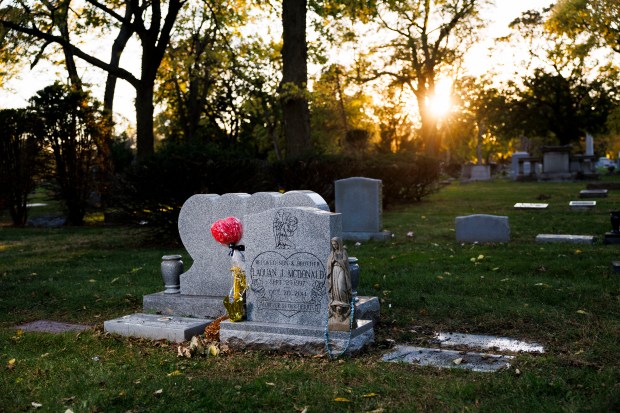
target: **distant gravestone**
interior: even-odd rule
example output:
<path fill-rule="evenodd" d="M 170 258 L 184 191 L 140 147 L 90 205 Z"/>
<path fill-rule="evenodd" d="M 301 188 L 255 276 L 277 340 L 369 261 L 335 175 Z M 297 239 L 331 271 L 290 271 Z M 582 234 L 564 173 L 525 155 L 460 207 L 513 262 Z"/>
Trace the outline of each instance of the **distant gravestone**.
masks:
<path fill-rule="evenodd" d="M 382 224 L 382 180 L 360 177 L 353 177 L 335 181 L 335 206 L 336 212 L 342 214 L 342 235 L 344 239 L 356 241 L 364 241 L 372 239 L 383 240 L 387 239 L 392 235 L 388 232 L 383 231 Z"/>
<path fill-rule="evenodd" d="M 491 170 L 490 165 L 485 165 L 480 164 L 471 166 L 470 180 L 475 181 L 485 181 L 491 179 Z"/>
<path fill-rule="evenodd" d="M 549 204 L 547 203 L 515 203 L 514 206 L 515 209 L 528 210 L 543 210 L 548 208 Z"/>
<path fill-rule="evenodd" d="M 606 189 L 588 189 L 584 190 L 580 190 L 580 198 L 606 198 L 608 194 L 608 190 Z"/>
<path fill-rule="evenodd" d="M 587 211 L 592 210 L 595 206 L 596 208 L 596 201 L 570 201 L 569 203 L 569 207 L 574 211 Z"/>
<path fill-rule="evenodd" d="M 246 236 L 246 274 L 249 287 L 246 296 L 247 321 L 238 322 L 223 321 L 220 325 L 220 341 L 233 348 L 256 348 L 276 350 L 289 350 L 312 354 L 324 351 L 326 347 L 326 331 L 334 351 L 344 350 L 347 344 L 349 352 L 356 351 L 375 338 L 371 320 L 357 320 L 349 338 L 349 332 L 327 331 L 328 309 L 328 273 L 327 262 L 331 247 L 332 238 L 340 235 L 342 226 L 341 215 L 312 208 L 278 208 L 245 217 Z"/>
<path fill-rule="evenodd" d="M 536 243 L 561 243 L 584 244 L 593 244 L 595 240 L 595 236 L 585 235 L 579 235 L 557 234 L 538 234 L 536 237 Z"/>
<path fill-rule="evenodd" d="M 251 195 L 244 193 L 231 193 L 222 195 L 210 194 L 200 194 L 192 196 L 184 203 L 179 216 L 179 233 L 183 244 L 193 260 L 192 266 L 180 277 L 180 294 L 166 294 L 162 292 L 144 296 L 144 310 L 158 312 L 169 315 L 216 318 L 224 314 L 223 297 L 227 295 L 231 287 L 230 268 L 230 258 L 227 247 L 220 244 L 213 238 L 210 228 L 215 221 L 231 216 L 239 218 L 244 225 L 245 215 L 260 212 L 277 207 L 292 207 L 296 206 L 315 207 L 324 211 L 329 211 L 329 207 L 321 196 L 311 191 L 291 191 L 283 194 L 275 192 L 261 192 Z"/>
<path fill-rule="evenodd" d="M 456 240 L 460 242 L 510 242 L 510 230 L 508 216 L 499 216 L 483 214 L 475 214 L 473 215 L 457 217 L 455 221 L 456 231 Z"/>

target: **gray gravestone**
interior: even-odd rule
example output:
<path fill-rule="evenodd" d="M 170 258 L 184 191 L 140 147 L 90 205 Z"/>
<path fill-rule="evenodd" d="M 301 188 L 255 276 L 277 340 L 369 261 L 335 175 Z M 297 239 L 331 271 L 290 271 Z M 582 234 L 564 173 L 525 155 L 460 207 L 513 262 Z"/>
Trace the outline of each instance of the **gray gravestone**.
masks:
<path fill-rule="evenodd" d="M 392 235 L 388 232 L 384 232 L 382 226 L 382 180 L 360 177 L 353 177 L 335 181 L 335 208 L 337 212 L 342 214 L 342 224 L 343 238 L 348 240 L 361 241 L 372 239 L 385 240 Z"/>
<path fill-rule="evenodd" d="M 292 350 L 307 353 L 319 353 L 325 349 L 325 333 L 328 319 L 327 262 L 333 237 L 340 236 L 342 224 L 341 215 L 314 208 L 295 207 L 291 208 L 278 208 L 245 217 L 246 272 L 248 288 L 246 295 L 247 321 L 238 322 L 225 321 L 220 324 L 220 341 L 234 348 L 260 348 L 278 350 Z M 350 342 L 348 332 L 328 332 L 334 351 L 343 350 L 349 341 L 349 352 L 356 351 L 374 338 L 371 320 L 359 320 L 351 332 Z"/>
<path fill-rule="evenodd" d="M 587 211 L 592 210 L 595 206 L 596 208 L 596 201 L 570 201 L 569 203 L 569 207 L 574 211 Z"/>
<path fill-rule="evenodd" d="M 231 263 L 227 248 L 216 241 L 211 234 L 210 228 L 215 221 L 231 216 L 239 218 L 243 225 L 246 214 L 258 213 L 276 207 L 291 207 L 296 206 L 313 207 L 329 211 L 327 204 L 321 196 L 311 191 L 291 191 L 284 194 L 273 192 L 261 192 L 251 195 L 244 193 L 231 193 L 220 196 L 215 194 L 200 194 L 192 196 L 184 203 L 179 216 L 179 232 L 183 244 L 193 260 L 192 266 L 181 276 L 180 285 L 181 294 L 167 295 L 160 292 L 144 296 L 144 311 L 154 311 L 170 315 L 216 318 L 226 313 L 222 304 L 223 297 L 229 293 L 231 286 L 230 267 Z"/>
<path fill-rule="evenodd" d="M 508 216 L 499 216 L 483 214 L 475 214 L 473 215 L 457 217 L 455 221 L 456 227 L 456 240 L 460 242 L 510 242 L 510 230 Z"/>

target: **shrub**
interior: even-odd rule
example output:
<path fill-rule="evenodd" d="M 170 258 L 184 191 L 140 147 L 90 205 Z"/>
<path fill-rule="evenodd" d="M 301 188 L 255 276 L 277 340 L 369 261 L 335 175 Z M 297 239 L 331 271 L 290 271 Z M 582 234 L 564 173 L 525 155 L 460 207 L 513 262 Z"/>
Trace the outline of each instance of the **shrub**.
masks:
<path fill-rule="evenodd" d="M 133 222 L 141 222 L 148 225 L 159 239 L 178 240 L 177 223 L 179 211 L 186 199 L 197 193 L 217 193 L 273 191 L 303 189 L 318 192 L 334 210 L 334 181 L 353 176 L 363 176 L 382 180 L 384 206 L 417 201 L 438 189 L 439 173 L 439 163 L 436 159 L 406 155 L 377 155 L 358 158 L 343 156 L 316 156 L 293 160 L 271 162 L 253 159 L 234 151 L 224 151 L 216 147 L 197 144 L 167 144 L 153 155 L 139 164 L 128 168 L 118 183 L 114 205 Z"/>
<path fill-rule="evenodd" d="M 25 225 L 27 221 L 27 205 L 28 195 L 35 189 L 35 176 L 40 166 L 40 146 L 32 133 L 32 116 L 24 109 L 7 109 L 0 111 L 0 135 L 0 198 L 8 208 L 14 225 L 19 226 Z"/>

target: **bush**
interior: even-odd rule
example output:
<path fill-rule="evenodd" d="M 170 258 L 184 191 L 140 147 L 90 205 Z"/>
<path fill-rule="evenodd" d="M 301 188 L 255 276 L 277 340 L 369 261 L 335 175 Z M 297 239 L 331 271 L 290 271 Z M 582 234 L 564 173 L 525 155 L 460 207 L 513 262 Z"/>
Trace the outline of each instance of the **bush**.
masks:
<path fill-rule="evenodd" d="M 0 111 L 0 135 L 0 207 L 8 207 L 14 226 L 24 226 L 27 221 L 27 203 L 28 195 L 35 189 L 35 175 L 40 168 L 40 146 L 33 135 L 33 118 L 25 109 L 6 109 Z"/>
<path fill-rule="evenodd" d="M 407 155 L 373 155 L 362 159 L 343 156 L 317 156 L 294 160 L 271 162 L 253 159 L 233 151 L 224 151 L 212 146 L 184 144 L 169 144 L 139 164 L 128 168 L 118 183 L 114 204 L 131 222 L 147 224 L 159 239 L 178 240 L 177 222 L 180 209 L 185 201 L 191 196 L 198 193 L 227 193 L 240 192 L 253 193 L 262 191 L 295 190 L 311 190 L 321 195 L 334 210 L 334 180 L 356 176 L 363 176 L 382 180 L 384 206 L 418 201 L 437 190 L 439 178 L 439 163 L 436 159 Z"/>

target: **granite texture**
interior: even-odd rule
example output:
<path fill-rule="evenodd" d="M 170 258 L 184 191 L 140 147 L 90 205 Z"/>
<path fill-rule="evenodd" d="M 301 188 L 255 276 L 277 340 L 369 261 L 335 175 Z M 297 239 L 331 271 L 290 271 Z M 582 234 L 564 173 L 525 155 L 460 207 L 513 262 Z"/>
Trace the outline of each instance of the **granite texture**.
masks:
<path fill-rule="evenodd" d="M 217 318 L 226 314 L 222 303 L 223 299 L 222 297 L 177 294 L 173 295 L 160 292 L 143 296 L 143 311 L 150 313 L 202 318 Z"/>
<path fill-rule="evenodd" d="M 460 347 L 464 346 L 468 348 L 473 348 L 485 350 L 506 351 L 514 352 L 537 353 L 545 353 L 544 348 L 541 344 L 533 342 L 528 342 L 505 337 L 486 335 L 470 334 L 451 332 L 445 333 L 437 333 L 434 338 L 437 344 L 443 347 Z"/>
<path fill-rule="evenodd" d="M 391 362 L 400 362 L 425 366 L 431 366 L 441 368 L 455 368 L 480 372 L 494 372 L 509 368 L 511 366 L 510 361 L 515 357 L 511 356 L 462 351 L 447 350 L 399 345 L 394 348 L 391 352 L 383 356 L 382 361 Z"/>
<path fill-rule="evenodd" d="M 250 321 L 311 326 L 322 326 L 327 316 L 327 276 L 326 265 L 330 250 L 330 239 L 341 234 L 341 215 L 313 208 L 279 208 L 256 214 L 248 215 L 245 220 L 246 236 L 246 271 L 249 288 L 246 294 L 247 318 Z"/>
<path fill-rule="evenodd" d="M 536 237 L 536 243 L 562 243 L 585 244 L 593 244 L 595 240 L 595 236 L 585 235 L 577 235 L 555 234 L 538 234 Z"/>
<path fill-rule="evenodd" d="M 190 197 L 184 204 L 180 212 L 178 224 L 180 236 L 183 244 L 193 260 L 192 266 L 181 277 L 181 295 L 222 296 L 228 295 L 231 285 L 230 266 L 231 262 L 227 247 L 220 244 L 213 238 L 210 231 L 211 225 L 217 220 L 232 216 L 239 218 L 243 225 L 245 216 L 249 213 L 255 213 L 281 206 L 310 206 L 328 209 L 326 202 L 317 194 L 311 191 L 293 191 L 283 194 L 272 192 L 261 192 L 251 195 L 244 193 L 231 193 L 220 196 L 215 194 L 200 194 Z M 242 238 L 241 244 L 245 243 Z"/>
<path fill-rule="evenodd" d="M 456 240 L 459 242 L 510 242 L 510 230 L 508 216 L 500 216 L 481 214 L 472 215 L 456 217 L 455 221 L 456 231 Z"/>
<path fill-rule="evenodd" d="M 374 233 L 383 231 L 382 218 L 382 180 L 360 177 L 352 177 L 335 181 L 335 211 L 343 214 L 342 221 L 343 232 L 348 233 L 353 232 Z"/>
<path fill-rule="evenodd" d="M 92 328 L 87 325 L 67 323 L 47 320 L 38 320 L 32 322 L 17 326 L 14 328 L 29 332 L 36 332 L 51 333 L 55 334 L 69 332 L 82 331 Z"/>
<path fill-rule="evenodd" d="M 208 319 L 201 319 L 180 317 L 176 317 L 148 314 L 133 314 L 116 319 L 110 320 L 104 322 L 104 331 L 125 336 L 146 338 L 157 340 L 164 339 L 175 342 L 180 342 L 188 340 L 195 335 L 202 334 L 206 326 L 214 320 Z"/>
<path fill-rule="evenodd" d="M 270 350 L 308 354 L 322 354 L 327 352 L 325 327 L 299 326 L 287 324 L 279 324 L 255 322 L 241 322 L 235 323 L 228 321 L 223 321 L 220 325 L 220 342 L 226 344 L 231 348 L 239 350 L 248 349 Z M 344 354 L 353 354 L 374 341 L 374 333 L 371 320 L 360 321 L 358 327 L 349 332 L 328 331 L 329 347 L 333 355 L 338 355 L 344 351 Z"/>

